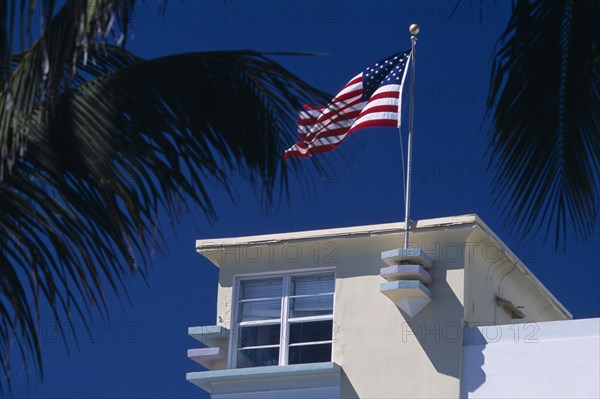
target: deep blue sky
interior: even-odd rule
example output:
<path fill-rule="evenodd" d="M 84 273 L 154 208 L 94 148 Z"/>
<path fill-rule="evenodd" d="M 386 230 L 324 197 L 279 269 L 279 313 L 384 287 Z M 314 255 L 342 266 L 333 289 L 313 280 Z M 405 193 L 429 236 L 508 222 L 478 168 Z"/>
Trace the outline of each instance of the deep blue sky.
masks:
<path fill-rule="evenodd" d="M 328 56 L 277 59 L 309 83 L 334 93 L 365 66 L 410 46 L 408 24 L 420 23 L 415 124 L 413 199 L 413 219 L 418 219 L 476 213 L 493 229 L 576 318 L 599 317 L 599 233 L 588 242 L 579 244 L 570 236 L 567 254 L 556 254 L 551 243 L 544 243 L 542 235 L 523 240 L 514 238 L 493 198 L 485 160 L 487 124 L 484 117 L 491 58 L 497 37 L 504 28 L 510 12 L 509 3 L 484 4 L 480 18 L 480 2 L 463 1 L 455 15 L 450 15 L 456 1 L 353 2 L 319 1 L 246 2 L 213 0 L 169 3 L 164 18 L 156 14 L 156 3 L 149 1 L 136 10 L 135 37 L 129 39 L 129 49 L 147 58 L 176 53 L 213 50 L 248 49 L 267 51 L 317 51 Z M 402 221 L 403 215 L 401 162 L 398 132 L 394 129 L 370 129 L 355 134 L 333 153 L 323 157 L 338 176 L 328 181 L 316 174 L 307 162 L 305 177 L 312 180 L 317 194 L 309 200 L 297 186 L 292 188 L 289 205 L 284 202 L 272 213 L 261 212 L 248 184 L 239 180 L 239 199 L 235 205 L 216 186 L 212 191 L 219 214 L 219 222 L 209 226 L 199 209 L 173 231 L 165 225 L 169 254 L 157 254 L 148 277 L 149 288 L 139 278 L 130 280 L 130 304 L 120 305 L 113 294 L 108 297 L 113 316 L 109 322 L 92 325 L 94 344 L 78 324 L 81 345 L 67 354 L 51 323 L 42 323 L 42 339 L 46 382 L 32 381 L 28 387 L 23 370 L 17 366 L 13 373 L 15 397 L 45 398 L 207 397 L 203 391 L 185 381 L 185 372 L 200 370 L 199 366 L 186 358 L 186 350 L 198 344 L 186 335 L 188 326 L 214 324 L 217 281 L 217 269 L 195 253 L 195 239 L 270 233 Z"/>

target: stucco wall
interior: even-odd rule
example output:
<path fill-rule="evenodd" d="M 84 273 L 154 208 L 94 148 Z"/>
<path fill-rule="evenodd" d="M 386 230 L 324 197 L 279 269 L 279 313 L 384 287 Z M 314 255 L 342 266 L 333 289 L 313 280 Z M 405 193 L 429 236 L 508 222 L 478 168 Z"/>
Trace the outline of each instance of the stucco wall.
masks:
<path fill-rule="evenodd" d="M 465 331 L 465 336 L 469 338 L 464 345 L 462 392 L 462 398 L 600 398 L 600 319 L 575 320 L 470 328 Z"/>

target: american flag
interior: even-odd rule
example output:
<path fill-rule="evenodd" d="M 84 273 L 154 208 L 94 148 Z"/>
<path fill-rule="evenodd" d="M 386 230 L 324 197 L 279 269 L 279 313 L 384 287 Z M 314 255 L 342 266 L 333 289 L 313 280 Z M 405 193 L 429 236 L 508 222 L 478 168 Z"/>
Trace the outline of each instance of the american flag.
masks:
<path fill-rule="evenodd" d="M 388 57 L 368 67 L 349 81 L 326 107 L 314 107 L 307 104 L 301 112 L 298 121 L 298 135 L 302 141 L 297 143 L 284 153 L 284 158 L 295 156 L 303 158 L 309 157 L 315 153 L 329 151 L 337 147 L 347 136 L 360 129 L 370 127 L 400 126 L 399 110 L 401 106 L 401 96 L 410 58 L 411 51 L 407 50 Z"/>

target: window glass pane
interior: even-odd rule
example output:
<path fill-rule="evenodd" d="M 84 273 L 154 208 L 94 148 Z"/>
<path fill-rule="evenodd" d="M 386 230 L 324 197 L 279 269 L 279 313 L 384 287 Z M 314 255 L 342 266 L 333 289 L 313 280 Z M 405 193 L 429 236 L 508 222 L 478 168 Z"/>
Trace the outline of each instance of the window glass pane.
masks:
<path fill-rule="evenodd" d="M 322 274 L 324 275 L 308 276 L 301 276 L 292 278 L 292 295 L 310 295 L 326 293 L 334 293 L 334 274 Z"/>
<path fill-rule="evenodd" d="M 326 321 L 321 321 L 301 323 L 291 323 L 290 326 L 289 342 L 290 344 L 306 342 L 327 341 L 332 339 L 332 334 L 333 320 L 324 320 Z"/>
<path fill-rule="evenodd" d="M 236 367 L 239 368 L 266 366 L 278 365 L 279 353 L 279 347 L 275 348 L 252 349 L 242 350 L 237 351 L 237 358 Z"/>
<path fill-rule="evenodd" d="M 246 326 L 240 328 L 240 347 L 275 345 L 279 344 L 280 340 L 280 324 L 276 324 L 272 325 Z"/>
<path fill-rule="evenodd" d="M 289 316 L 290 318 L 322 315 L 333 314 L 333 294 L 329 295 L 323 295 L 310 297 L 292 298 L 290 300 L 290 312 Z"/>
<path fill-rule="evenodd" d="M 262 300 L 240 303 L 240 321 L 253 321 L 271 319 L 279 319 L 281 316 L 281 299 L 276 299 L 274 300 Z"/>
<path fill-rule="evenodd" d="M 332 344 L 320 344 L 318 345 L 314 345 L 294 346 L 289 348 L 289 364 L 315 363 L 316 362 L 331 362 L 331 352 Z"/>
<path fill-rule="evenodd" d="M 240 299 L 250 299 L 273 298 L 282 297 L 282 278 L 269 278 L 271 279 L 251 280 L 241 281 L 241 294 Z"/>

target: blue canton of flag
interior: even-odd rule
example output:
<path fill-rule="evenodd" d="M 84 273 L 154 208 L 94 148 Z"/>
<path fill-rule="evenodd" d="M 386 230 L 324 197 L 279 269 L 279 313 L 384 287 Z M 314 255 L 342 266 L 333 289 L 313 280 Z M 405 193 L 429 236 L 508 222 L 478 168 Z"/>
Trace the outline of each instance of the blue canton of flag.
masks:
<path fill-rule="evenodd" d="M 404 77 L 405 67 L 409 57 L 410 52 L 401 52 L 376 63 L 368 67 L 363 70 L 363 84 L 364 86 L 362 100 L 368 100 L 376 90 L 383 85 L 390 84 L 396 84 L 400 85 Z"/>

